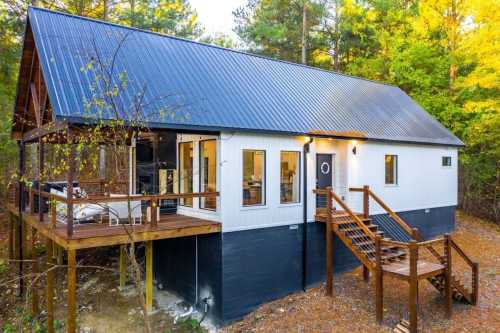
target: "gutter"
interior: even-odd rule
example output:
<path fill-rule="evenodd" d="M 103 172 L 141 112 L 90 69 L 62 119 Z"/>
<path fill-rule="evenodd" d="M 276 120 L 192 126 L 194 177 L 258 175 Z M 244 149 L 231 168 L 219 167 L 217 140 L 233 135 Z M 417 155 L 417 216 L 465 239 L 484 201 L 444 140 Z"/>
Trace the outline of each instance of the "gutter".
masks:
<path fill-rule="evenodd" d="M 307 156 L 310 150 L 310 144 L 313 142 L 314 138 L 310 138 L 310 140 L 304 144 L 303 149 L 303 223 L 302 256 L 302 287 L 303 291 L 306 291 L 307 285 L 307 249 L 308 243 L 307 222 L 307 213 L 308 209 L 307 202 L 308 195 L 307 170 Z"/>

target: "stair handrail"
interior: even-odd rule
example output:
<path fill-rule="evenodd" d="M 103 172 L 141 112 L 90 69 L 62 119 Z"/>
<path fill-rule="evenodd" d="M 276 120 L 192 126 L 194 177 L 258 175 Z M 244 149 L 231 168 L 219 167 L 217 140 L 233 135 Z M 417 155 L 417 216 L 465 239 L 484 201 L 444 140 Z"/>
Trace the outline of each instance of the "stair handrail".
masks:
<path fill-rule="evenodd" d="M 369 197 L 372 197 L 392 218 L 411 238 L 419 242 L 419 244 L 426 247 L 442 264 L 445 260 L 432 246 L 434 240 L 429 241 L 425 241 L 425 239 L 416 228 L 412 228 L 391 209 L 366 185 L 361 188 L 354 188 L 356 187 L 349 188 L 349 191 L 356 192 L 364 192 L 364 209 L 367 210 L 368 206 L 367 202 Z M 468 257 L 458 245 L 450 236 L 449 238 L 451 247 L 453 247 L 456 251 L 472 269 L 472 291 L 471 295 L 473 304 L 476 305 L 478 300 L 479 272 L 479 264 Z M 366 210 L 365 215 L 369 213 Z M 453 285 L 454 281 L 452 281 Z"/>
<path fill-rule="evenodd" d="M 451 247 L 458 253 L 471 268 L 472 272 L 471 291 L 471 297 L 473 305 L 477 305 L 479 293 L 479 263 L 474 261 L 468 257 L 453 239 L 452 237 L 449 237 Z"/>
<path fill-rule="evenodd" d="M 375 239 L 375 234 L 363 223 L 359 217 L 354 214 L 354 213 L 340 197 L 331 189 L 314 189 L 313 192 L 317 194 L 327 194 L 329 190 L 331 194 L 331 196 L 342 208 L 349 216 L 355 220 L 358 225 L 367 235 L 369 237 L 373 240 Z"/>

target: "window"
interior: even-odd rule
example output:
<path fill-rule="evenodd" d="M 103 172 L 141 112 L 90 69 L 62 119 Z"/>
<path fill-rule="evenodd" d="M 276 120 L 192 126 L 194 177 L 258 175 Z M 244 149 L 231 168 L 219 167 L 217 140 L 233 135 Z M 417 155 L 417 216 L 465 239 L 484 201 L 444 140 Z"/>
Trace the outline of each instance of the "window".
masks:
<path fill-rule="evenodd" d="M 452 160 L 450 156 L 443 156 L 442 159 L 442 166 L 449 167 L 451 167 L 452 163 Z"/>
<path fill-rule="evenodd" d="M 216 192 L 216 140 L 206 140 L 204 141 L 200 141 L 200 192 Z M 200 208 L 204 209 L 215 210 L 216 208 L 216 197 L 200 197 Z"/>
<path fill-rule="evenodd" d="M 244 150 L 243 153 L 243 206 L 260 205 L 265 205 L 265 151 L 253 150 Z"/>
<path fill-rule="evenodd" d="M 193 142 L 184 142 L 179 144 L 179 185 L 180 193 L 193 193 Z M 193 198 L 181 198 L 179 203 L 180 205 L 192 207 L 193 203 Z"/>
<path fill-rule="evenodd" d="M 300 190 L 300 152 L 285 151 L 281 151 L 280 168 L 280 203 L 296 203 L 300 200 L 299 196 Z"/>
<path fill-rule="evenodd" d="M 385 184 L 390 185 L 397 185 L 398 170 L 396 169 L 398 168 L 397 161 L 397 155 L 385 155 Z"/>

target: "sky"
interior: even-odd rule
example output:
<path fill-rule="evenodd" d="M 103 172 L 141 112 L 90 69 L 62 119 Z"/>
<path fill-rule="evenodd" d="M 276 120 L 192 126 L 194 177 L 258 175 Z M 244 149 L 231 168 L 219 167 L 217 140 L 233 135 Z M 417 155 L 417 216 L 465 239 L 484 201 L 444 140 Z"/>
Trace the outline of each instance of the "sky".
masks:
<path fill-rule="evenodd" d="M 237 40 L 237 36 L 232 30 L 234 26 L 234 19 L 232 12 L 237 8 L 246 5 L 247 0 L 190 0 L 191 7 L 197 11 L 199 21 L 205 29 L 205 34 L 210 35 L 214 35 L 217 33 L 223 33 L 229 35 L 233 40 Z"/>

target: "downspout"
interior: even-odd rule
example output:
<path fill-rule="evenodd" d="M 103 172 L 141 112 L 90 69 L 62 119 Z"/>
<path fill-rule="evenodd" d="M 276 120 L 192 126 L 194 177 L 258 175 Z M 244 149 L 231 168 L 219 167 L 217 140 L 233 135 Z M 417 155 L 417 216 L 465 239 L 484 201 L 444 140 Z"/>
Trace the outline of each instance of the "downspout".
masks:
<path fill-rule="evenodd" d="M 308 185 L 307 180 L 308 176 L 307 171 L 307 156 L 310 150 L 310 145 L 315 139 L 311 138 L 303 145 L 303 231 L 302 254 L 302 285 L 303 291 L 306 291 L 307 283 L 307 247 L 308 243 L 307 222 L 308 208 L 307 203 Z"/>

